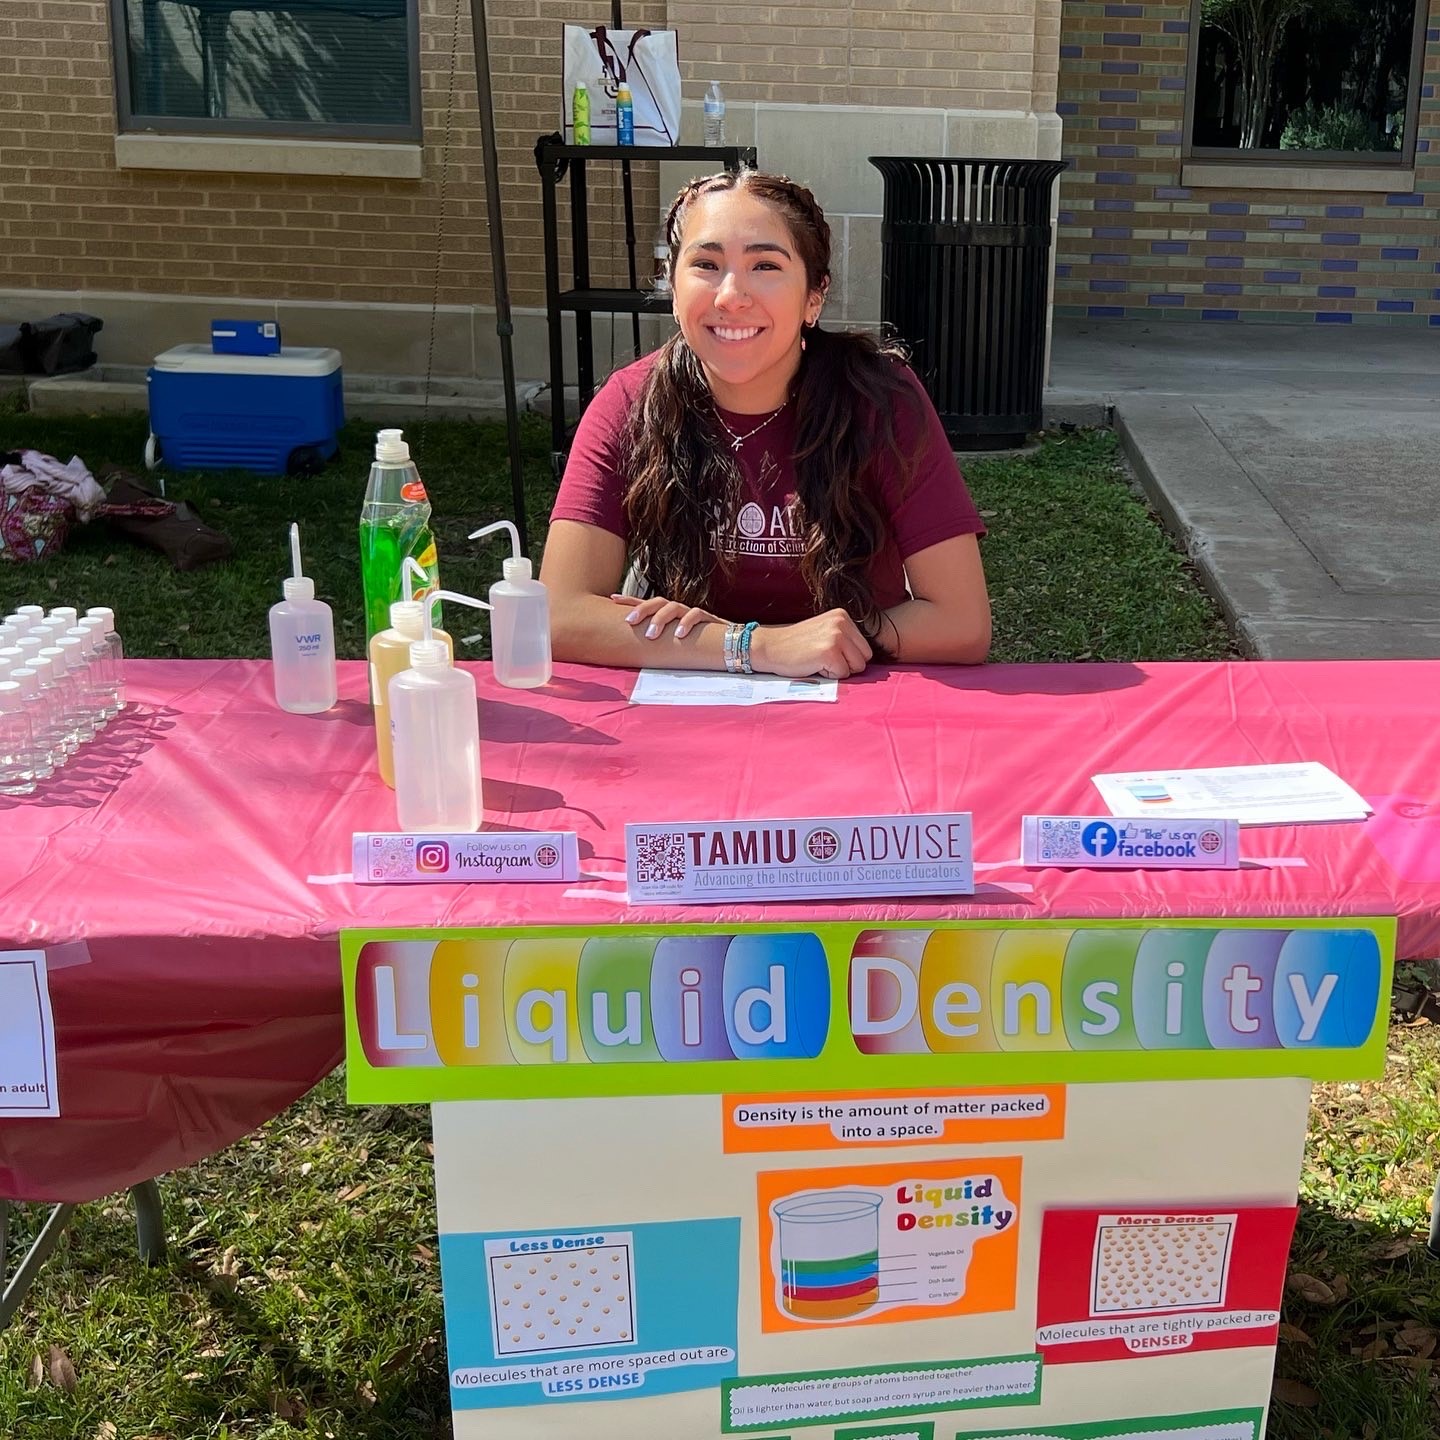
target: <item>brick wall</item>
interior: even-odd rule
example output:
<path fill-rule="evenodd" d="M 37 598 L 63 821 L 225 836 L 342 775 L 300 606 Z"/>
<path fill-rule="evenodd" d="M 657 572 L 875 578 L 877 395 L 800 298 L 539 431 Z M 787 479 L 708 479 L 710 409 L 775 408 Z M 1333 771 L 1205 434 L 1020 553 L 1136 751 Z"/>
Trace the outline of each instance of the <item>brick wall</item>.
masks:
<path fill-rule="evenodd" d="M 492 300 L 481 147 L 467 0 L 447 0 L 422 0 L 420 75 L 424 118 L 424 177 L 415 181 L 118 169 L 114 154 L 115 102 L 106 0 L 6 0 L 0 12 L 0 289 L 139 291 L 226 296 L 428 303 L 436 293 L 437 235 L 443 234 L 439 295 L 443 303 L 488 303 Z M 489 0 L 497 136 L 512 288 L 518 304 L 544 300 L 538 181 L 531 152 L 537 135 L 557 128 L 560 112 L 560 28 L 565 18 L 606 20 L 611 8 L 602 0 Z M 619 198 L 602 184 L 596 187 L 591 219 L 597 279 L 613 271 Z M 636 23 L 664 24 L 664 0 L 630 1 Z"/>
<path fill-rule="evenodd" d="M 1440 74 L 1440 0 L 1431 1 L 1413 183 L 1379 193 L 1337 189 L 1253 189 L 1184 183 L 1182 149 L 1191 6 L 1184 0 L 1137 3 L 1066 0 L 1061 31 L 1059 106 L 1064 122 L 1064 154 L 1073 164 L 1062 179 L 1055 313 L 1072 316 L 1334 323 L 1440 324 L 1440 108 L 1433 91 Z"/>
<path fill-rule="evenodd" d="M 91 308 L 108 322 L 99 342 L 102 361 L 137 365 L 177 341 L 199 338 L 213 299 L 228 299 L 235 314 L 279 314 L 291 343 L 339 343 L 351 369 L 460 375 L 493 373 L 494 324 L 479 312 L 493 300 L 468 0 L 420 0 L 423 141 L 420 179 L 383 179 L 123 168 L 116 161 L 114 76 L 107 0 L 2 0 L 0 21 L 0 318 L 39 308 Z M 699 99 L 711 79 L 721 80 L 729 103 L 728 139 L 758 145 L 762 162 L 811 183 L 836 224 L 835 319 L 878 321 L 880 180 L 864 158 L 871 153 L 1055 154 L 1060 141 L 1055 99 L 1061 0 L 783 0 L 721 8 L 700 0 L 627 0 L 626 23 L 679 29 L 686 98 L 685 139 L 699 139 Z M 543 262 L 539 183 L 531 154 L 536 136 L 558 128 L 561 104 L 561 25 L 609 22 L 608 0 L 487 0 L 506 247 L 523 376 L 544 372 Z M 593 283 L 624 283 L 623 216 L 616 169 L 592 166 L 590 222 Z M 636 220 L 642 267 L 652 228 L 678 177 L 639 164 L 636 173 Z M 435 299 L 448 308 L 438 358 L 428 336 Z"/>
<path fill-rule="evenodd" d="M 853 0 L 848 4 L 777 3 L 719 7 L 696 0 L 670 0 L 671 23 L 681 32 L 684 73 L 705 85 L 716 79 L 736 100 L 957 109 L 1029 109 L 1036 94 L 1053 104 L 1061 0 Z"/>

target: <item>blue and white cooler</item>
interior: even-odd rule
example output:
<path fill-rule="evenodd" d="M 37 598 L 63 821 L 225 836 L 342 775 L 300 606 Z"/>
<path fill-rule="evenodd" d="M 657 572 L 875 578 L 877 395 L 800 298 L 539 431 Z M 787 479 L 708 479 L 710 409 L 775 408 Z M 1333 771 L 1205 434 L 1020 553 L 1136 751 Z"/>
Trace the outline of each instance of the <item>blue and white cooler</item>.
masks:
<path fill-rule="evenodd" d="M 173 469 L 242 468 L 268 475 L 317 473 L 338 450 L 338 432 L 344 421 L 341 357 L 337 349 L 322 347 L 284 347 L 275 355 L 215 354 L 209 344 L 178 344 L 156 357 L 147 375 L 151 435 L 146 447 L 146 464 L 152 468 L 160 462 Z"/>

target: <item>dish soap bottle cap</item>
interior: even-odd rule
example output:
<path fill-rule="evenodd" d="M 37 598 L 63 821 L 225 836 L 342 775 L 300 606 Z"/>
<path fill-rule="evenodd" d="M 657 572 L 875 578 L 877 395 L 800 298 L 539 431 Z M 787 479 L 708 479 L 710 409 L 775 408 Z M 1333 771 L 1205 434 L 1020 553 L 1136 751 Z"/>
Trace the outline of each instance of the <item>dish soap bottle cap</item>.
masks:
<path fill-rule="evenodd" d="M 383 463 L 399 464 L 410 461 L 409 444 L 403 440 L 403 429 L 383 429 L 378 432 L 375 453 L 376 460 Z"/>

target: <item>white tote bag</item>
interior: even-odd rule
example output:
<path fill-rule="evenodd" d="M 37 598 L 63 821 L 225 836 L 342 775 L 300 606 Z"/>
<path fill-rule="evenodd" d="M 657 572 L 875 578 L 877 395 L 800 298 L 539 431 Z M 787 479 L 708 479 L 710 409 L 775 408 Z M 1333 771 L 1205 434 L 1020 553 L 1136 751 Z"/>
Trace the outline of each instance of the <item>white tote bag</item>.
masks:
<path fill-rule="evenodd" d="M 589 97 L 591 144 L 616 145 L 616 95 L 621 82 L 629 86 L 633 104 L 634 138 L 636 146 L 671 146 L 679 143 L 681 107 L 681 84 L 675 31 L 621 30 L 567 24 L 564 28 L 564 70 L 562 130 L 567 143 L 574 143 L 573 99 L 576 83 L 585 83 Z"/>

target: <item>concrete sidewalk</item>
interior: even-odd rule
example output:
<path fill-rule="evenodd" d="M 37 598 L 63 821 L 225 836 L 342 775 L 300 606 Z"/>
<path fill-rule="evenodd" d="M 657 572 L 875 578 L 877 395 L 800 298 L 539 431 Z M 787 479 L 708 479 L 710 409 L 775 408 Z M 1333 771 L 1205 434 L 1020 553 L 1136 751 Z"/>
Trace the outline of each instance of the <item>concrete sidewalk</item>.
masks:
<path fill-rule="evenodd" d="M 1341 327 L 1056 321 L 1047 412 L 1088 405 L 1113 407 L 1115 427 L 1141 482 L 1218 597 L 1247 650 L 1263 658 L 1440 658 L 1440 333 L 1420 327 Z"/>

